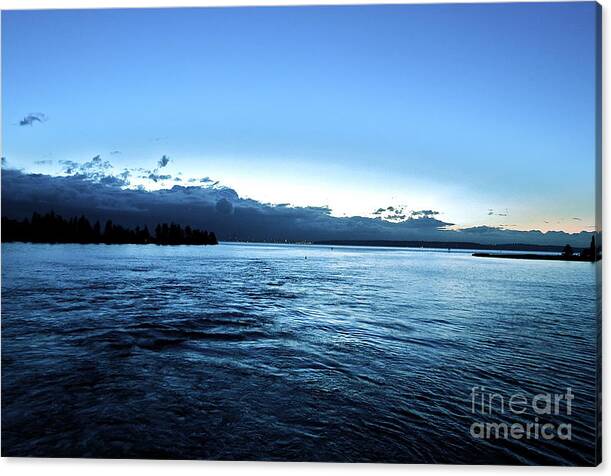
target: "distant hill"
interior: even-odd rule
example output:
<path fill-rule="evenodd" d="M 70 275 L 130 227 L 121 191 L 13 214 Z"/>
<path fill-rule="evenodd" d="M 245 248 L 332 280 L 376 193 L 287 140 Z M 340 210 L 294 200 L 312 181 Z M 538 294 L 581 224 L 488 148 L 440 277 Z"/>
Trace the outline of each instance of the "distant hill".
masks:
<path fill-rule="evenodd" d="M 561 252 L 562 252 L 563 246 L 547 245 L 538 245 L 519 243 L 493 244 L 484 244 L 473 242 L 454 242 L 432 241 L 406 241 L 384 240 L 330 240 L 328 241 L 317 241 L 312 243 L 322 245 L 353 246 L 393 247 L 420 248 L 443 249 L 494 250 L 517 251 Z"/>

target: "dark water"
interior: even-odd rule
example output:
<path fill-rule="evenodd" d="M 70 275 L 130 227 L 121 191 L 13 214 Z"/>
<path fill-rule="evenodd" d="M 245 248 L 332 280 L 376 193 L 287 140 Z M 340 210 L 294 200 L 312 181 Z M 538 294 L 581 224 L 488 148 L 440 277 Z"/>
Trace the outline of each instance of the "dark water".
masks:
<path fill-rule="evenodd" d="M 3 244 L 2 250 L 2 455 L 283 460 L 555 464 L 593 464 L 594 458 L 596 319 L 596 266 L 589 263 L 478 259 L 464 253 L 413 250 L 234 244 L 215 247 L 189 247 Z M 575 395 L 571 415 L 540 416 L 540 422 L 571 423 L 571 440 L 477 439 L 470 434 L 471 424 L 482 419 L 499 422 L 532 421 L 535 414 L 482 416 L 473 413 L 471 395 L 474 385 L 506 395 L 519 392 L 529 396 L 543 392 L 562 393 L 570 386 Z"/>

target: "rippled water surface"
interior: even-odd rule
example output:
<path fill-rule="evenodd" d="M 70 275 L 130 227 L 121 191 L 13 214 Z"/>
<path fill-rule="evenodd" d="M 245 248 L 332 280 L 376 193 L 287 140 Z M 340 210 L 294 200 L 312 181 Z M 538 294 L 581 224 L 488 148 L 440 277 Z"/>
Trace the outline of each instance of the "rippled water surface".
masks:
<path fill-rule="evenodd" d="M 551 464 L 591 464 L 594 459 L 594 399 L 596 344 L 596 266 L 589 263 L 532 261 L 473 258 L 469 253 L 370 248 L 224 244 L 214 247 L 190 247 L 4 244 L 2 248 L 2 455 L 226 459 Z M 570 386 L 575 394 L 571 415 L 541 417 L 541 421 L 572 423 L 572 440 L 482 440 L 470 436 L 471 423 L 485 418 L 472 412 L 471 390 L 475 386 L 509 394 L 563 393 Z M 491 415 L 492 421 L 519 421 L 517 416 Z M 518 418 L 533 420 L 528 412 Z"/>

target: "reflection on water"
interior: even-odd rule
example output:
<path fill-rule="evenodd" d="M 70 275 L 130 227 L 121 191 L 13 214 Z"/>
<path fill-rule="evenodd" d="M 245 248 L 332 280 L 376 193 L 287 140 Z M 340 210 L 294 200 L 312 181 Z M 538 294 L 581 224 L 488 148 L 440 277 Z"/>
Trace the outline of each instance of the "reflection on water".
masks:
<path fill-rule="evenodd" d="M 472 258 L 468 253 L 412 250 L 278 245 L 225 244 L 215 247 L 189 247 L 5 244 L 2 251 L 2 455 L 280 460 L 551 464 L 591 464 L 594 459 L 594 393 L 596 350 L 596 266 L 589 263 L 522 261 Z M 510 393 L 562 392 L 570 386 L 575 394 L 572 416 L 562 419 L 572 424 L 572 440 L 479 440 L 472 437 L 471 389 L 475 386 Z"/>

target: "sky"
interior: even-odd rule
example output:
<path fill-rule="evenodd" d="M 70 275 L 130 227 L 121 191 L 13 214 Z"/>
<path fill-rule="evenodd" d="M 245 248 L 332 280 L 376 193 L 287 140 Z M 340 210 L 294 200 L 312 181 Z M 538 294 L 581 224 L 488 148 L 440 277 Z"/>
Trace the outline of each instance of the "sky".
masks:
<path fill-rule="evenodd" d="M 557 230 L 572 233 L 593 230 L 595 209 L 596 8 L 594 2 L 554 4 L 506 4 L 398 6 L 222 8 L 135 10 L 11 11 L 2 13 L 2 149 L 5 165 L 26 175 L 39 173 L 58 178 L 75 175 L 100 184 L 101 177 L 120 177 L 115 186 L 152 192 L 186 185 L 235 191 L 243 202 L 324 209 L 333 217 L 368 217 L 397 224 L 403 220 L 435 219 L 448 229 Z"/>

